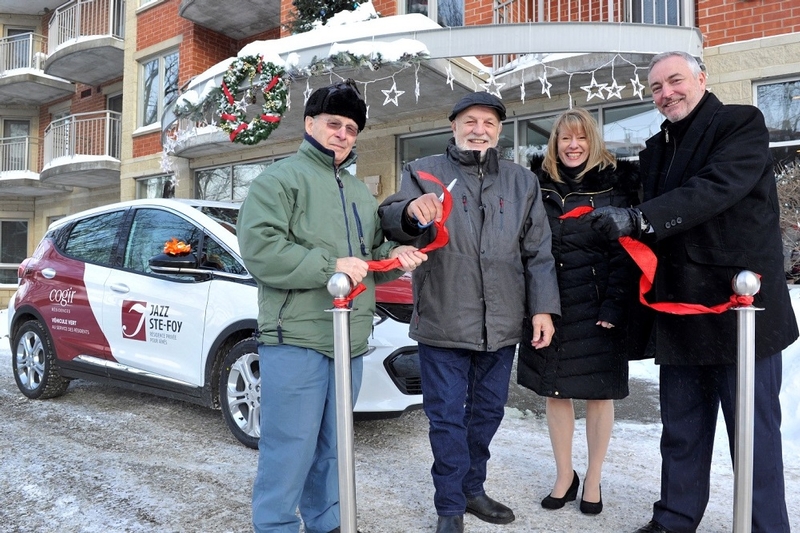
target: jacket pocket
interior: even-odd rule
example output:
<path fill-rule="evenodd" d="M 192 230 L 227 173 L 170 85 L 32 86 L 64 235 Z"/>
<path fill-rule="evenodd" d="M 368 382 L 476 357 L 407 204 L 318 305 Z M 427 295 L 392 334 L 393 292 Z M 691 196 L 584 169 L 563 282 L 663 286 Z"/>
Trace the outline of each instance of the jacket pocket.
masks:
<path fill-rule="evenodd" d="M 747 253 L 745 250 L 725 250 L 718 248 L 710 248 L 687 244 L 685 247 L 688 258 L 692 261 L 699 264 L 706 265 L 728 267 L 743 267 L 748 264 Z"/>

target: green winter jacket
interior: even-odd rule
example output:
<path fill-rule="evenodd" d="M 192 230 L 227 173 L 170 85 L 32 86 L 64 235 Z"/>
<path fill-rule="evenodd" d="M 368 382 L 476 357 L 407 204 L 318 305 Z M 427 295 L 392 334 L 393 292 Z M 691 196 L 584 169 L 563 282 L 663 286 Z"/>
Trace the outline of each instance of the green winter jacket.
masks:
<path fill-rule="evenodd" d="M 332 298 L 326 285 L 334 273 L 337 258 L 353 256 L 366 260 L 386 258 L 397 243 L 385 242 L 377 213 L 377 203 L 364 184 L 344 169 L 356 160 L 354 151 L 337 169 L 332 153 L 307 135 L 296 154 L 272 164 L 253 181 L 238 217 L 237 232 L 241 255 L 249 272 L 257 280 L 259 305 L 258 325 L 260 342 L 269 345 L 287 344 L 312 349 L 332 357 L 334 352 L 332 316 Z M 401 272 L 395 269 L 387 273 L 370 273 L 363 281 L 368 289 L 355 298 L 350 318 L 351 356 L 363 355 L 367 350 L 367 338 L 371 334 L 375 304 L 374 285 L 397 278 Z"/>

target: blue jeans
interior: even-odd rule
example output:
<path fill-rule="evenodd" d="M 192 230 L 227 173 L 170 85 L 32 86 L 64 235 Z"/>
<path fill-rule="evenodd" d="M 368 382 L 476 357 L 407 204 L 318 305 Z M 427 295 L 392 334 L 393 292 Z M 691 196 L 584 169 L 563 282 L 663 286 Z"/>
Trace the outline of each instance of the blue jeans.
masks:
<path fill-rule="evenodd" d="M 735 433 L 736 365 L 683 366 L 663 364 L 660 369 L 660 394 L 662 423 L 661 452 L 662 458 L 661 481 L 661 499 L 654 504 L 653 519 L 671 531 L 682 533 L 694 533 L 702 518 L 709 499 L 710 474 L 718 413 L 721 406 L 727 430 L 731 458 L 734 454 Z M 755 387 L 754 396 L 752 526 L 752 533 L 788 533 L 790 529 L 786 506 L 780 425 L 781 413 L 779 398 L 782 376 L 782 357 L 780 353 L 755 361 Z"/>
<path fill-rule="evenodd" d="M 466 508 L 466 498 L 483 494 L 487 463 L 490 456 L 489 446 L 503 418 L 515 350 L 515 345 L 505 347 L 495 352 L 482 352 L 463 349 L 439 348 L 419 343 L 419 350 L 424 410 L 429 420 L 429 435 L 434 461 L 431 471 L 435 489 L 434 501 L 438 516 L 463 515 Z"/>
<path fill-rule="evenodd" d="M 307 533 L 327 532 L 340 526 L 338 479 L 336 408 L 334 359 L 313 350 L 287 345 L 269 346 L 259 345 L 259 353 L 261 374 L 261 429 L 258 465 L 252 496 L 252 511 L 254 531 L 258 533 L 299 533 L 300 521 L 296 514 L 298 507 Z M 357 397 L 362 375 L 362 357 L 351 358 L 351 372 L 353 404 Z"/>

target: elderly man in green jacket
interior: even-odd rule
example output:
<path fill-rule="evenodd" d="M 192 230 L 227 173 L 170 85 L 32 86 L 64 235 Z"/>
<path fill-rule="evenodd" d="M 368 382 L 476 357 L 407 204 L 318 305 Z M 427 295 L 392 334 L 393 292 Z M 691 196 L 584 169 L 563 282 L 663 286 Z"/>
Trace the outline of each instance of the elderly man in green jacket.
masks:
<path fill-rule="evenodd" d="M 258 468 L 253 489 L 252 509 L 254 530 L 258 533 L 297 533 L 301 522 L 296 513 L 298 506 L 307 533 L 339 532 L 339 510 L 332 321 L 330 295 L 326 287 L 331 276 L 338 271 L 347 274 L 353 283 L 365 283 L 367 290 L 356 298 L 350 317 L 352 387 L 354 402 L 361 383 L 362 364 L 375 306 L 374 284 L 399 276 L 399 271 L 375 275 L 368 271 L 367 261 L 398 257 L 403 270 L 411 271 L 427 257 L 415 248 L 385 241 L 377 214 L 377 203 L 364 184 L 345 169 L 357 159 L 352 147 L 366 122 L 366 107 L 353 83 L 348 81 L 315 90 L 305 106 L 305 138 L 296 154 L 269 166 L 252 184 L 241 209 L 237 227 L 240 249 L 246 266 L 257 282 L 259 303 L 258 334 L 261 371 L 261 431 Z"/>

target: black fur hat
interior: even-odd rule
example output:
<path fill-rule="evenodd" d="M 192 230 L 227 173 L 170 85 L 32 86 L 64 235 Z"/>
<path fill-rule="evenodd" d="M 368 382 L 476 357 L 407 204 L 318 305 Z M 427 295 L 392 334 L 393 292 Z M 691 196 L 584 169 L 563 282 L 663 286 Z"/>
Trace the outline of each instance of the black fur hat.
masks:
<path fill-rule="evenodd" d="M 366 121 L 366 106 L 360 95 L 355 83 L 351 78 L 344 81 L 317 89 L 311 94 L 305 106 L 304 117 L 314 117 L 322 113 L 347 117 L 355 121 L 358 127 L 359 132 L 364 129 Z"/>

